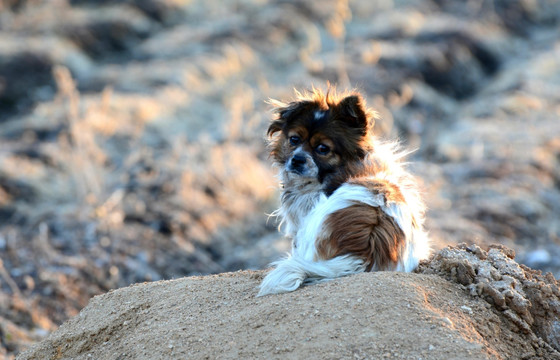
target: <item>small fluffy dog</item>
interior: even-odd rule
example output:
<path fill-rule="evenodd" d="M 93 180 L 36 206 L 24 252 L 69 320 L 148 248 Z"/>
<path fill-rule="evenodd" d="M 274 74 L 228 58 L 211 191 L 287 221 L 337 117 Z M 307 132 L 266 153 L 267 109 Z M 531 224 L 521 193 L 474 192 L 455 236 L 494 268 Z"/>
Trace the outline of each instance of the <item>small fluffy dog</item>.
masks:
<path fill-rule="evenodd" d="M 414 177 L 405 170 L 401 161 L 405 154 L 398 151 L 396 143 L 384 143 L 373 137 L 372 130 L 376 114 L 367 108 L 362 97 L 357 92 L 339 96 L 330 87 L 326 94 L 317 89 L 303 94 L 296 91 L 297 99 L 289 104 L 271 100 L 277 115 L 268 128 L 269 143 L 272 157 L 279 168 L 282 185 L 281 206 L 277 213 L 281 218 L 287 235 L 292 239 L 292 251 L 290 256 L 273 264 L 275 268 L 263 279 L 258 296 L 293 291 L 305 283 L 312 283 L 366 271 L 391 270 L 410 272 L 416 268 L 420 260 L 429 255 L 428 239 L 423 229 L 424 206 Z"/>

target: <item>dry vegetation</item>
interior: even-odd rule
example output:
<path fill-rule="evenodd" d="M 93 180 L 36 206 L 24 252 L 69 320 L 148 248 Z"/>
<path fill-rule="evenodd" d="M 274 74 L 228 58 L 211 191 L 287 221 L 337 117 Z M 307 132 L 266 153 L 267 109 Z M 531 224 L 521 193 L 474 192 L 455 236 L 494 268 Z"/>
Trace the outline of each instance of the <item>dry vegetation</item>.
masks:
<path fill-rule="evenodd" d="M 497 0 L 445 1 L 301 1 L 295 0 L 179 1 L 0 0 L 0 353 L 9 357 L 41 338 L 84 307 L 93 295 L 132 283 L 233 270 L 263 268 L 289 246 L 277 235 L 275 221 L 265 216 L 277 206 L 276 180 L 265 155 L 264 133 L 270 114 L 265 99 L 291 97 L 293 88 L 330 82 L 359 88 L 384 118 L 375 127 L 379 134 L 398 137 L 416 149 L 414 170 L 425 180 L 429 225 L 435 247 L 466 241 L 485 246 L 496 241 L 517 249 L 519 262 L 560 275 L 560 94 L 559 3 L 553 0 L 518 1 Z"/>

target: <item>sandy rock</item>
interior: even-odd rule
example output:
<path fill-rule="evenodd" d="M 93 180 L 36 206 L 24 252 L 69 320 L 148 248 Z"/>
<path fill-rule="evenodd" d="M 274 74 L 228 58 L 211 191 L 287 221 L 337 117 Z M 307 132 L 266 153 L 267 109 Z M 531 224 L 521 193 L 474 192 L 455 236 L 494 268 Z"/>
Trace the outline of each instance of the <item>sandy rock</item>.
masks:
<path fill-rule="evenodd" d="M 543 276 L 541 272 L 533 270 L 514 261 L 515 252 L 501 245 L 492 245 L 487 253 L 476 245 L 460 244 L 456 247 L 447 247 L 435 255 L 431 261 L 423 264 L 418 271 L 427 274 L 438 274 L 465 286 L 471 296 L 483 298 L 511 322 L 514 328 L 523 333 L 533 342 L 538 342 L 543 340 L 556 351 L 560 350 L 560 295 L 559 282 L 549 273 Z"/>

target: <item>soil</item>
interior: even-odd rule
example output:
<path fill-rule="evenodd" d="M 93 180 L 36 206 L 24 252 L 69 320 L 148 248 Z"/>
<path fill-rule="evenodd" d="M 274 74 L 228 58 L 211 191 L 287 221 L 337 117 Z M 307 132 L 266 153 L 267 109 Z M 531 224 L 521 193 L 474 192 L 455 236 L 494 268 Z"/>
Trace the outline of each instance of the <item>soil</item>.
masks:
<path fill-rule="evenodd" d="M 140 284 L 116 290 L 93 298 L 88 306 L 42 342 L 21 355 L 18 359 L 203 359 L 214 358 L 227 359 L 252 358 L 283 359 L 287 358 L 354 359 L 560 359 L 559 282 L 520 265 L 511 259 L 513 252 L 500 246 L 493 248 L 487 253 L 476 246 L 461 246 L 444 249 L 422 265 L 418 273 L 377 272 L 360 274 L 306 287 L 287 294 L 256 297 L 258 284 L 264 275 L 264 271 L 247 271 Z"/>

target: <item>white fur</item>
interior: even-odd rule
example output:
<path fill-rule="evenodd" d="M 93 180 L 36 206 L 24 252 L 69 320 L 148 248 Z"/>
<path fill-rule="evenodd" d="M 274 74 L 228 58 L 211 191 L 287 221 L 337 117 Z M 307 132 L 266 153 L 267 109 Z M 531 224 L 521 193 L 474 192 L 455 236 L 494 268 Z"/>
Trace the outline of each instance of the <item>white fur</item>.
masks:
<path fill-rule="evenodd" d="M 325 116 L 325 112 L 320 110 L 316 110 L 318 111 L 315 111 L 314 115 L 314 119 L 316 120 L 320 120 L 321 119 Z"/>
<path fill-rule="evenodd" d="M 376 207 L 383 205 L 383 197 L 380 195 L 374 196 L 366 189 L 360 186 L 344 184 L 329 197 L 324 196 L 304 219 L 301 223 L 301 226 L 294 241 L 295 245 L 295 251 L 294 256 L 298 256 L 308 260 L 313 260 L 316 256 L 315 242 L 320 236 L 324 222 L 329 215 L 337 211 L 352 205 L 355 202 L 363 202 Z"/>
<path fill-rule="evenodd" d="M 336 278 L 365 271 L 365 266 L 361 259 L 347 255 L 327 260 L 317 260 L 316 241 L 324 237 L 322 233 L 325 229 L 324 223 L 330 214 L 350 206 L 357 202 L 380 208 L 394 219 L 405 235 L 405 249 L 394 270 L 408 272 L 412 271 L 418 266 L 419 260 L 426 258 L 430 251 L 428 238 L 422 227 L 424 208 L 413 178 L 405 170 L 400 160 L 405 154 L 397 152 L 395 144 L 377 142 L 374 146 L 375 151 L 369 154 L 364 160 L 376 165 L 380 170 L 366 179 L 369 180 L 385 180 L 397 185 L 404 199 L 404 203 L 386 202 L 383 195 L 373 193 L 365 187 L 355 184 L 343 184 L 329 197 L 325 196 L 318 182 L 309 182 L 308 178 L 302 179 L 284 170 L 283 175 L 285 191 L 290 193 L 289 200 L 283 197 L 282 206 L 278 212 L 286 226 L 286 234 L 293 238 L 292 255 L 273 264 L 275 268 L 265 278 L 260 287 L 259 296 L 294 291 L 303 284 Z M 413 226 L 414 219 L 419 227 Z M 374 265 L 372 270 L 378 270 Z"/>
<path fill-rule="evenodd" d="M 272 264 L 276 267 L 265 278 L 260 286 L 260 290 L 258 296 L 288 292 L 295 290 L 305 283 L 313 283 L 321 281 L 325 279 L 332 279 L 362 272 L 366 269 L 361 259 L 350 256 L 341 256 L 327 260 L 316 261 L 304 259 L 296 256 L 291 256 Z"/>
<path fill-rule="evenodd" d="M 310 182 L 312 183 L 299 184 L 293 196 L 282 198 L 283 205 L 277 212 L 281 219 L 280 226 L 285 225 L 284 233 L 291 238 L 295 238 L 297 232 L 301 227 L 301 222 L 319 202 L 326 198 L 317 182 Z M 285 186 L 295 187 L 293 183 L 284 182 Z"/>

